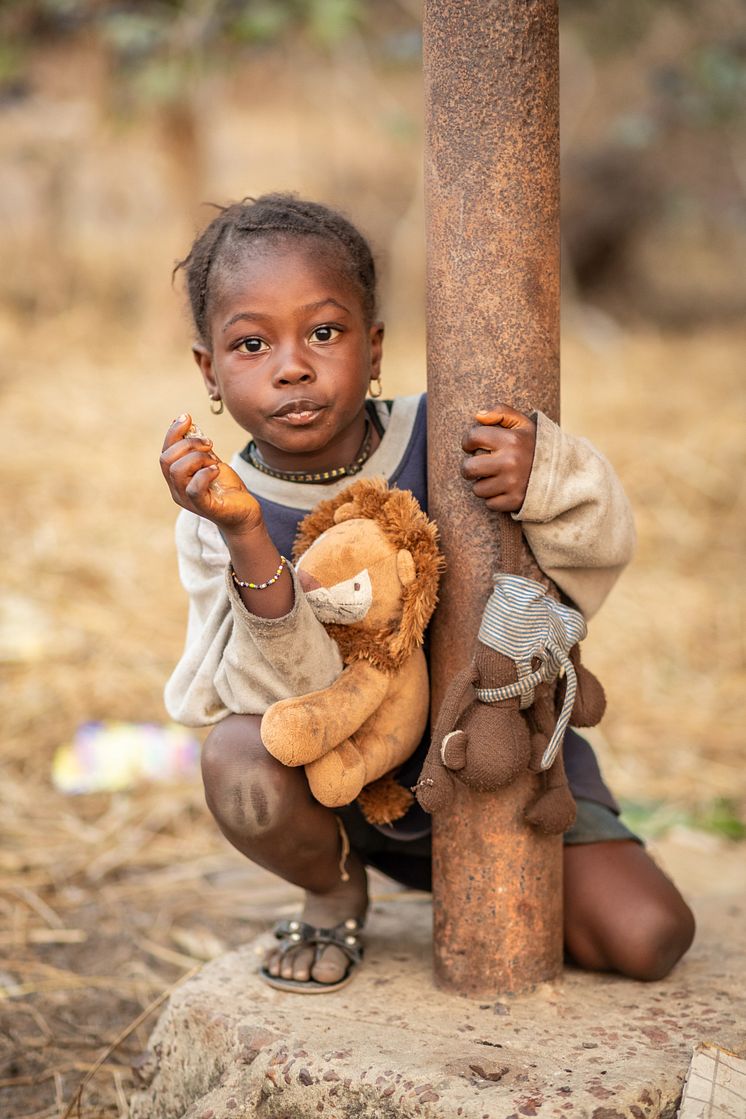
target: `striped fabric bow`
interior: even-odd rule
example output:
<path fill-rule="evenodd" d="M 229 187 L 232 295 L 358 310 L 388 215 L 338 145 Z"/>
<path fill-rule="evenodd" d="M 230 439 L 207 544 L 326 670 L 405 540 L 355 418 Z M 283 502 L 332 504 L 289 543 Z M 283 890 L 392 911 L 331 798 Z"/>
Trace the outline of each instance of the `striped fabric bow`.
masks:
<path fill-rule="evenodd" d="M 554 731 L 542 756 L 541 769 L 546 770 L 552 765 L 569 723 L 577 688 L 576 672 L 569 656 L 570 649 L 586 636 L 587 628 L 583 616 L 575 609 L 558 602 L 548 595 L 545 587 L 531 579 L 516 575 L 500 573 L 494 576 L 494 589 L 485 607 L 478 636 L 480 642 L 515 662 L 518 677 L 515 682 L 496 688 L 478 688 L 475 695 L 484 703 L 496 703 L 509 698 L 520 697 L 520 708 L 527 708 L 533 703 L 535 686 L 566 674 L 567 682 L 561 711 Z M 537 658 L 540 663 L 538 669 L 532 666 Z"/>

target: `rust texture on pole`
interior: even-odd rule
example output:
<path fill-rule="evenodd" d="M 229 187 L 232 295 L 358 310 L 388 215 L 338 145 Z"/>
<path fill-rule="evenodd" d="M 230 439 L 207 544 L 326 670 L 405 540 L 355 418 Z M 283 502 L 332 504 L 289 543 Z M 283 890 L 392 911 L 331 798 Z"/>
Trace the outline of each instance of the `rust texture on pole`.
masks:
<path fill-rule="evenodd" d="M 498 522 L 460 477 L 461 437 L 477 409 L 503 401 L 525 412 L 538 409 L 557 419 L 559 408 L 559 89 L 557 0 L 468 0 L 424 0 L 424 58 L 426 113 L 425 173 L 428 271 L 429 505 L 439 525 L 448 566 L 432 634 L 433 707 L 436 711 L 450 679 L 469 659 L 494 570 L 499 568 Z M 476 794 L 458 784 L 454 806 L 434 819 L 434 927 L 436 983 L 462 993 L 483 996 L 524 990 L 559 973 L 562 961 L 561 838 L 538 835 L 523 822 L 523 807 L 535 792 L 537 778 L 529 774 L 504 791 Z"/>

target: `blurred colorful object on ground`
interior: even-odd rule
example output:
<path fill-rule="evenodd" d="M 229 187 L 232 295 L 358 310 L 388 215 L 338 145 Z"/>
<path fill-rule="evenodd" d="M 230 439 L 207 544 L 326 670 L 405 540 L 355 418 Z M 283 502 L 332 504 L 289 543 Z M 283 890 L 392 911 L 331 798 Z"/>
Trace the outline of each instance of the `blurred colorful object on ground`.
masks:
<path fill-rule="evenodd" d="M 200 746 L 197 739 L 184 728 L 176 724 L 163 725 L 114 721 L 83 723 L 76 731 L 72 741 L 57 748 L 52 762 L 52 782 L 59 791 L 72 794 L 122 790 L 144 781 L 166 781 L 191 777 L 198 771 Z"/>

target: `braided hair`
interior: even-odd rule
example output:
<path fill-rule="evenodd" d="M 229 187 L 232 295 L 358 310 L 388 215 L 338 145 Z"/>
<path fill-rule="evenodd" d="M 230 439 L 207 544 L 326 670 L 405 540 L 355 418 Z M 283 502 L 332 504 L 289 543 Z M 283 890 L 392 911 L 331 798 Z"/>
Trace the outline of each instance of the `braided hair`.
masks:
<path fill-rule="evenodd" d="M 360 289 L 363 312 L 367 325 L 372 323 L 376 314 L 376 271 L 371 249 L 364 237 L 342 214 L 321 204 L 301 199 L 292 194 L 277 192 L 218 208 L 219 213 L 194 242 L 188 255 L 176 264 L 173 273 L 184 270 L 192 316 L 198 336 L 205 345 L 210 346 L 209 311 L 211 285 L 219 269 L 237 263 L 250 240 L 275 236 L 286 237 L 315 237 L 339 245 L 341 261 Z"/>

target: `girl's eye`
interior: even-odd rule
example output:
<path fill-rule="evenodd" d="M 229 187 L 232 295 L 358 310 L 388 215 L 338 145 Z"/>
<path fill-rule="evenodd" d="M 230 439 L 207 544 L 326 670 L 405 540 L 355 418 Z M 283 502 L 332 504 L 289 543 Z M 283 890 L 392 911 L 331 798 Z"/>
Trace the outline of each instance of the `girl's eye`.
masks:
<path fill-rule="evenodd" d="M 256 354 L 268 349 L 267 344 L 261 338 L 255 337 L 243 338 L 238 344 L 237 349 L 247 353 Z"/>
<path fill-rule="evenodd" d="M 312 340 L 323 343 L 331 341 L 340 334 L 340 330 L 334 326 L 328 325 L 323 325 L 313 329 L 311 336 Z"/>

